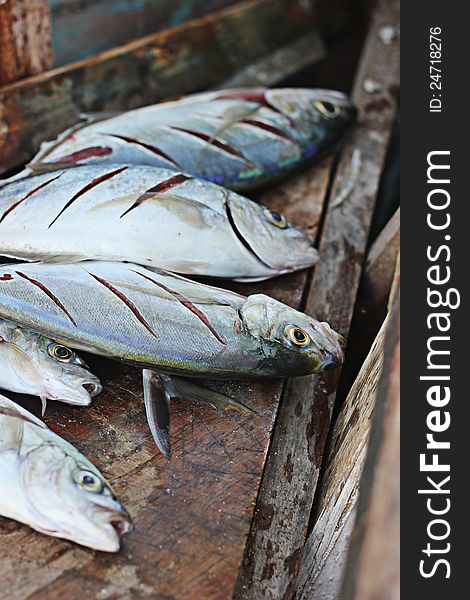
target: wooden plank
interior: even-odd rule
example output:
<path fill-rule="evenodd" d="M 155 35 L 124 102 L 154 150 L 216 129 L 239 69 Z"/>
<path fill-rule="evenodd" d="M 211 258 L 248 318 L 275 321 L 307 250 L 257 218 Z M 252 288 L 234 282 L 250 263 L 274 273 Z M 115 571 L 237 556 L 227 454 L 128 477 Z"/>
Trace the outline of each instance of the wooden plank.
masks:
<path fill-rule="evenodd" d="M 400 579 L 400 520 L 399 516 L 400 500 L 400 417 L 400 331 L 399 316 L 400 298 L 397 290 L 391 309 L 391 322 L 385 340 L 384 365 L 377 396 L 377 404 L 371 429 L 368 453 L 361 482 L 356 524 L 353 532 L 351 549 L 348 560 L 344 584 L 340 597 L 345 600 L 398 600 L 400 593 L 399 585 Z"/>
<path fill-rule="evenodd" d="M 364 276 L 364 281 L 366 286 L 365 295 L 369 300 L 367 310 L 373 313 L 381 306 L 386 306 L 392 283 L 397 258 L 399 250 L 400 238 L 400 211 L 399 207 L 372 245 L 369 251 L 366 262 Z"/>
<path fill-rule="evenodd" d="M 235 0 L 86 0 L 49 0 L 52 24 L 52 43 L 54 55 L 54 66 L 61 66 L 82 59 L 127 42 L 163 29 L 176 26 L 190 19 L 205 15 L 234 3 Z"/>
<path fill-rule="evenodd" d="M 42 71 L 50 67 L 52 63 L 50 32 L 50 20 L 47 0 L 7 0 L 0 3 L 0 86 Z"/>
<path fill-rule="evenodd" d="M 357 375 L 373 341 L 387 313 L 387 306 L 399 248 L 400 230 L 400 210 L 398 208 L 372 245 L 368 253 L 360 284 L 350 336 L 355 350 L 353 355 L 349 359 L 343 370 L 340 392 L 344 397 Z"/>
<path fill-rule="evenodd" d="M 394 317 L 389 312 L 340 411 L 329 440 L 322 479 L 317 491 L 318 505 L 315 510 L 314 524 L 306 543 L 299 571 L 296 594 L 296 600 L 307 600 L 313 597 L 317 597 L 323 600 L 335 600 L 341 597 L 340 593 L 344 575 L 356 513 L 362 475 L 368 444 L 372 415 L 377 402 L 377 392 L 384 362 L 384 341 Z"/>
<path fill-rule="evenodd" d="M 388 322 L 386 319 L 346 400 L 335 424 L 329 443 L 329 451 L 325 459 L 326 469 L 317 491 L 319 497 L 318 516 L 305 545 L 299 572 L 295 597 L 299 600 L 306 600 L 317 596 L 323 600 L 335 600 L 339 597 L 349 546 L 349 540 L 354 523 L 360 482 L 368 441 L 371 415 L 375 405 L 376 393 L 383 360 L 383 347 L 384 335 Z"/>
<path fill-rule="evenodd" d="M 308 30 L 315 19 L 290 0 L 248 0 L 232 7 L 172 29 L 149 36 L 68 66 L 0 88 L 0 172 L 29 160 L 42 141 L 52 139 L 61 131 L 78 121 L 80 112 L 127 109 L 158 101 L 166 97 L 179 95 L 213 85 Z"/>
<path fill-rule="evenodd" d="M 168 464 L 156 450 L 145 421 L 139 370 L 94 357 L 87 357 L 90 366 L 102 379 L 105 389 L 88 410 L 51 403 L 47 416 L 48 425 L 85 452 L 115 483 L 116 489 L 134 518 L 135 528 L 117 556 L 104 555 L 35 533 L 24 526 L 0 518 L 0 599 L 52 600 L 65 598 L 86 600 L 142 597 L 185 600 L 226 600 L 232 596 L 243 555 L 282 385 L 279 381 L 223 385 L 227 392 L 257 409 L 259 416 L 217 411 L 179 402 L 172 404 L 173 461 Z M 314 236 L 322 212 L 323 196 L 320 192 L 329 173 L 330 161 L 326 161 L 269 192 L 264 198 L 272 209 L 281 209 L 292 222 Z M 294 306 L 300 306 L 306 273 L 298 273 L 259 284 L 232 286 L 245 293 L 264 292 Z M 31 403 L 39 412 L 39 401 Z"/>
<path fill-rule="evenodd" d="M 243 69 L 220 84 L 219 88 L 230 88 L 248 86 L 273 86 L 293 75 L 305 68 L 322 60 L 326 54 L 326 49 L 321 36 L 318 30 L 314 30 L 287 45 L 275 50 L 268 56 Z"/>
<path fill-rule="evenodd" d="M 391 128 L 396 111 L 396 99 L 399 77 L 399 47 L 396 39 L 386 45 L 378 34 L 383 27 L 398 24 L 398 0 L 381 0 L 375 12 L 354 87 L 353 98 L 360 111 L 358 124 L 345 146 L 337 171 L 320 244 L 321 261 L 315 271 L 305 302 L 305 311 L 320 319 L 328 320 L 334 328 L 347 337 L 363 263 L 370 223 Z M 296 580 L 329 426 L 339 373 L 333 372 L 322 376 L 296 379 L 289 382 L 279 413 L 264 474 L 236 596 L 241 599 L 287 599 L 294 595 Z M 369 79 L 380 85 L 380 91 L 373 95 L 365 89 L 364 82 Z"/>

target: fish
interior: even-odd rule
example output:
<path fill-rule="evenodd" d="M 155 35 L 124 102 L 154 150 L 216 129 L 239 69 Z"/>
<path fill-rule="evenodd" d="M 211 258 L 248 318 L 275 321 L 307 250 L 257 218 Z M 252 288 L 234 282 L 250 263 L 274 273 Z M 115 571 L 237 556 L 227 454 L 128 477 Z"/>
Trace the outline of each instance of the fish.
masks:
<path fill-rule="evenodd" d="M 343 339 L 325 322 L 321 322 L 263 294 L 256 294 L 246 297 L 229 291 L 195 282 L 157 268 L 148 269 L 131 263 L 88 261 L 79 263 L 63 263 L 8 264 L 0 267 L 0 316 L 34 329 L 74 348 L 135 365 L 143 369 L 144 404 L 151 433 L 158 447 L 167 459 L 171 457 L 169 433 L 170 423 L 169 401 L 173 398 L 189 399 L 243 412 L 254 412 L 251 408 L 234 399 L 196 384 L 197 378 L 234 379 L 279 378 L 305 375 L 338 367 L 343 361 Z"/>
<path fill-rule="evenodd" d="M 0 389 L 14 392 L 39 396 L 42 402 L 42 415 L 44 416 L 48 399 L 80 406 L 88 406 L 92 402 L 92 398 L 102 392 L 102 386 L 98 378 L 90 372 L 86 364 L 75 351 L 49 338 L 0 318 Z M 245 412 L 256 412 L 249 407 L 238 401 L 227 396 L 190 383 L 178 378 L 160 375 L 145 369 L 143 373 L 145 406 L 151 433 L 158 446 L 166 457 L 170 460 L 169 424 L 170 420 L 168 406 L 171 398 L 189 399 L 217 407 Z M 156 382 L 160 381 L 162 396 L 156 395 L 154 387 L 148 388 L 148 381 Z M 162 417 L 162 406 L 166 416 Z"/>
<path fill-rule="evenodd" d="M 151 433 L 157 445 L 167 459 L 171 458 L 169 432 L 170 423 L 169 402 L 174 397 L 194 400 L 246 412 L 253 411 L 249 407 L 221 393 L 205 388 L 194 381 L 200 378 L 235 379 L 281 378 L 305 375 L 339 367 L 343 361 L 343 339 L 325 322 L 321 322 L 263 294 L 256 294 L 246 297 L 233 292 L 196 282 L 158 268 L 146 268 L 131 263 L 95 261 L 76 263 L 41 263 L 9 264 L 0 266 L 0 316 L 51 337 L 70 347 L 135 365 L 143 369 L 144 402 Z"/>
<path fill-rule="evenodd" d="M 46 535 L 66 539 L 87 547 L 106 552 L 118 552 L 121 538 L 132 530 L 132 522 L 128 513 L 98 469 L 72 445 L 53 432 L 40 419 L 0 394 L 0 505 L 0 515 L 21 522 Z"/>
<path fill-rule="evenodd" d="M 33 172 L 50 171 L 79 164 L 112 163 L 149 165 L 180 171 L 235 190 L 252 190 L 278 181 L 303 165 L 312 163 L 335 145 L 355 118 L 356 110 L 345 94 L 333 90 L 290 88 L 236 88 L 194 94 L 175 100 L 135 109 L 110 118 L 101 119 L 95 114 L 90 120 L 62 133 L 56 140 L 44 144 L 21 177 Z"/>
<path fill-rule="evenodd" d="M 0 256 L 33 261 L 76 262 L 84 260 L 128 261 L 145 266 L 158 267 L 178 273 L 248 281 L 262 280 L 312 266 L 318 261 L 318 254 L 309 238 L 290 223 L 284 216 L 234 192 L 178 172 L 148 166 L 87 165 L 50 174 L 43 174 L 13 182 L 0 189 Z"/>
<path fill-rule="evenodd" d="M 130 263 L 88 261 L 79 263 L 38 263 L 8 264 L 0 266 L 0 316 L 59 341 L 73 348 L 117 359 L 165 374 L 194 378 L 248 379 L 299 376 L 337 367 L 343 360 L 341 337 L 325 322 L 321 322 L 263 294 L 247 296 L 189 280 L 181 276 L 158 269 L 149 269 Z"/>
<path fill-rule="evenodd" d="M 47 337 L 0 318 L 0 389 L 37 396 L 41 399 L 43 416 L 45 412 L 47 400 L 55 400 L 81 406 L 88 406 L 94 397 L 102 391 L 100 380 L 90 372 L 86 364 L 75 351 Z"/>

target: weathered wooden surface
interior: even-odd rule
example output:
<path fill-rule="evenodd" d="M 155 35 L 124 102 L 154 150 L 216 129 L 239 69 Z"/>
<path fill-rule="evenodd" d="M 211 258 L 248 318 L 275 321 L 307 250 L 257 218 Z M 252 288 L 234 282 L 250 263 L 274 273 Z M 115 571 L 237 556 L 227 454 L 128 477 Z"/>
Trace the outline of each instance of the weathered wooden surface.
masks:
<path fill-rule="evenodd" d="M 175 27 L 188 20 L 212 13 L 217 10 L 235 3 L 238 0 L 48 0 L 51 14 L 54 66 L 61 66 L 74 61 L 79 60 L 145 35 L 170 27 Z M 292 5 L 302 5 L 302 9 L 317 14 L 323 31 L 329 34 L 336 34 L 351 22 L 358 7 L 347 0 L 291 0 Z"/>
<path fill-rule="evenodd" d="M 46 537 L 15 523 L 0 518 L 0 599 L 5 600 L 31 598 L 37 600 L 147 597 L 161 599 L 227 600 L 232 595 L 244 550 L 282 385 L 279 381 L 224 386 L 229 393 L 256 408 L 258 416 L 216 411 L 181 402 L 172 404 L 172 436 L 173 460 L 168 464 L 155 447 L 145 421 L 139 370 L 93 357 L 87 357 L 91 367 L 102 379 L 105 389 L 90 409 L 79 409 L 51 402 L 46 419 L 50 427 L 72 442 L 95 462 L 115 484 L 116 489 L 134 518 L 135 530 L 128 538 L 118 556 L 109 556 Z M 315 235 L 323 204 L 320 182 L 328 177 L 329 160 L 269 191 L 265 199 L 273 209 L 283 209 L 287 217 L 311 235 Z M 293 306 L 300 306 L 305 272 L 254 285 L 234 285 L 240 292 L 266 292 Z M 39 400 L 28 403 L 39 412 Z"/>
<path fill-rule="evenodd" d="M 373 243 L 368 252 L 363 273 L 361 279 L 350 336 L 351 341 L 354 345 L 354 354 L 348 358 L 348 362 L 343 370 L 339 393 L 344 398 L 352 383 L 355 379 L 379 329 L 387 313 L 387 308 L 390 292 L 395 270 L 395 265 L 399 249 L 400 229 L 400 208 L 394 214 Z"/>
<path fill-rule="evenodd" d="M 358 124 L 344 148 L 336 174 L 320 243 L 321 261 L 316 269 L 303 305 L 305 312 L 330 322 L 334 328 L 347 337 L 363 262 L 370 222 L 392 123 L 395 116 L 399 76 L 399 49 L 396 37 L 390 45 L 383 42 L 379 32 L 384 26 L 398 26 L 398 0 L 384 0 L 379 3 L 368 37 L 354 87 L 353 97 L 360 111 Z M 334 372 L 320 377 L 301 378 L 290 381 L 281 405 L 262 482 L 236 595 L 238 599 L 268 599 L 291 598 L 295 591 L 295 582 L 301 557 L 335 397 L 338 374 Z M 364 84 L 366 80 L 374 80 L 381 90 L 371 94 Z"/>
<path fill-rule="evenodd" d="M 50 20 L 47 0 L 3 0 L 0 4 L 0 86 L 42 71 L 51 67 L 52 61 L 50 30 Z"/>
<path fill-rule="evenodd" d="M 374 242 L 369 251 L 367 257 L 365 267 L 364 277 L 367 288 L 366 293 L 369 299 L 369 309 L 371 313 L 381 306 L 385 306 L 390 292 L 397 258 L 399 250 L 400 238 L 400 209 L 397 210 Z"/>
<path fill-rule="evenodd" d="M 275 50 L 267 57 L 243 69 L 223 82 L 217 87 L 226 88 L 249 86 L 273 86 L 306 67 L 316 63 L 325 57 L 326 49 L 321 36 L 316 29 L 285 46 Z"/>
<path fill-rule="evenodd" d="M 190 21 L 179 27 L 151 35 L 85 60 L 0 88 L 0 173 L 30 159 L 42 141 L 54 138 L 57 134 L 78 121 L 80 113 L 132 108 L 213 85 L 309 30 L 315 20 L 313 14 L 290 0 L 249 0 L 197 20 Z"/>
<path fill-rule="evenodd" d="M 400 418 L 400 331 L 399 314 L 400 300 L 398 289 L 391 308 L 390 324 L 385 341 L 383 370 L 377 393 L 377 404 L 372 423 L 368 453 L 361 482 L 356 524 L 353 533 L 351 549 L 349 554 L 344 585 L 340 596 L 342 600 L 397 600 L 400 596 L 399 582 L 400 556 L 400 521 L 399 517 L 400 501 Z"/>
<path fill-rule="evenodd" d="M 324 600 L 338 600 L 349 547 L 349 537 L 353 527 L 360 480 L 366 452 L 369 433 L 370 419 L 375 403 L 377 387 L 382 365 L 385 324 L 381 329 L 340 413 L 332 433 L 323 480 L 317 491 L 320 501 L 317 518 L 312 531 L 307 540 L 301 562 L 295 598 L 299 600 L 307 600 L 315 596 Z"/>
<path fill-rule="evenodd" d="M 368 445 L 371 419 L 376 404 L 378 384 L 381 376 L 384 359 L 384 341 L 390 322 L 390 313 L 386 318 L 341 409 L 329 439 L 322 480 L 317 490 L 318 504 L 316 508 L 313 528 L 306 542 L 298 577 L 295 600 L 308 600 L 314 596 L 324 600 L 339 600 L 356 512 L 362 473 Z"/>
<path fill-rule="evenodd" d="M 54 66 L 59 66 L 88 57 L 118 45 L 165 28 L 176 26 L 192 18 L 199 17 L 234 3 L 237 0 L 49 0 L 52 24 L 52 41 L 54 57 Z"/>

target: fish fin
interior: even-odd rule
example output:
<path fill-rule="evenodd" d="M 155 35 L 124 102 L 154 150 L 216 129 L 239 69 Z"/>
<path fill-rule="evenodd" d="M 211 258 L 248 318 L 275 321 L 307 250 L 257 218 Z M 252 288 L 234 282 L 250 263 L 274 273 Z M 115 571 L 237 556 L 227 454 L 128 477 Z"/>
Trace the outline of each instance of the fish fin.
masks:
<path fill-rule="evenodd" d="M 187 277 L 158 267 L 146 265 L 145 269 L 153 272 L 159 275 L 181 281 L 190 285 L 190 289 L 183 292 L 186 297 L 198 304 L 232 306 L 235 300 L 244 300 L 247 298 L 233 291 L 211 285 L 199 286 L 194 285 L 195 282 Z M 216 296 L 216 292 L 220 292 L 220 297 Z"/>
<path fill-rule="evenodd" d="M 44 416 L 46 397 L 47 393 L 42 382 L 42 378 L 38 367 L 28 354 L 14 343 L 4 340 L 0 336 L 0 362 L 6 369 L 16 373 L 16 377 L 21 381 L 25 393 L 37 395 L 41 398 L 43 412 L 41 416 Z M 20 408 L 16 404 L 12 403 L 14 407 Z M 43 424 L 38 419 L 38 424 Z M 21 365 L 20 370 L 17 365 Z M 26 413 L 31 416 L 30 413 Z"/>
<path fill-rule="evenodd" d="M 30 162 L 32 163 L 27 163 L 26 167 L 32 171 L 35 175 L 40 174 L 57 171 L 58 170 L 72 169 L 78 167 L 77 163 L 73 163 L 67 162 L 68 163 L 54 162 Z"/>
<path fill-rule="evenodd" d="M 46 424 L 31 413 L 19 405 L 18 405 L 4 396 L 0 394 L 0 415 L 10 417 L 16 419 L 20 421 L 24 421 L 39 427 L 42 429 L 47 429 Z"/>
<path fill-rule="evenodd" d="M 44 396 L 40 396 L 42 408 L 41 409 L 41 416 L 44 418 L 47 407 L 47 398 Z"/>
<path fill-rule="evenodd" d="M 0 188 L 6 185 L 19 180 L 28 178 L 35 174 L 31 169 L 27 168 L 24 169 L 8 178 L 0 180 Z"/>
<path fill-rule="evenodd" d="M 0 250 L 0 256 L 11 259 L 20 260 L 25 263 L 30 264 L 65 263 L 70 264 L 82 262 L 93 259 L 87 255 L 67 254 L 47 255 L 43 255 L 39 253 L 34 254 L 35 258 L 28 258 L 20 255 L 16 255 L 13 253 L 9 253 L 3 254 Z"/>
<path fill-rule="evenodd" d="M 197 402 L 215 407 L 234 410 L 243 413 L 252 413 L 257 414 L 255 410 L 243 403 L 234 399 L 227 395 L 196 384 L 180 377 L 164 375 L 160 375 L 160 379 L 164 382 L 166 393 L 172 398 L 176 398 L 189 400 L 193 400 Z"/>
<path fill-rule="evenodd" d="M 177 212 L 186 208 L 194 208 L 198 211 L 204 211 L 205 214 L 210 216 L 216 214 L 222 215 L 225 214 L 217 210 L 200 200 L 179 195 L 167 193 L 157 194 L 150 192 L 146 192 L 141 194 L 134 193 L 123 196 L 116 196 L 111 199 L 95 204 L 87 210 L 91 212 L 111 206 L 126 203 L 126 202 L 133 203 L 138 200 L 140 204 L 147 202 L 153 202 L 168 206 L 172 211 Z M 70 168 L 70 163 L 66 163 L 68 164 Z"/>
<path fill-rule="evenodd" d="M 106 120 L 122 115 L 125 111 L 97 111 L 95 112 L 83 112 L 79 115 L 82 120 L 84 120 L 89 124 L 94 123 L 100 121 Z"/>
<path fill-rule="evenodd" d="M 255 108 L 241 107 L 235 106 L 233 111 L 227 110 L 221 124 L 210 137 L 196 158 L 195 163 L 195 169 L 199 169 L 201 163 L 208 148 L 210 148 L 212 143 L 226 130 L 257 112 L 260 107 L 256 106 Z M 243 159 L 248 163 L 251 162 L 246 159 Z"/>
<path fill-rule="evenodd" d="M 37 264 L 48 263 L 68 263 L 66 264 L 80 263 L 88 260 L 92 260 L 92 257 L 88 255 L 68 254 L 64 254 L 48 255 L 43 257 L 39 254 L 37 254 L 37 260 L 31 261 Z"/>
<path fill-rule="evenodd" d="M 223 215 L 223 213 L 205 203 L 201 200 L 175 194 L 168 193 L 156 195 L 154 194 L 148 193 L 148 199 L 153 200 L 160 203 L 167 202 L 170 207 L 177 212 L 178 208 L 178 202 L 183 210 L 186 206 L 195 208 L 199 210 L 203 209 L 206 213 L 213 214 L 218 214 Z M 147 194 L 144 194 L 140 197 L 144 198 Z"/>
<path fill-rule="evenodd" d="M 225 111 L 224 116 L 220 125 L 212 136 L 211 141 L 217 137 L 225 131 L 234 125 L 253 115 L 260 110 L 260 106 L 251 107 L 245 106 L 238 106 L 236 105 L 226 110 Z"/>
<path fill-rule="evenodd" d="M 8 407 L 3 407 L 0 399 L 0 451 L 9 451 L 14 450 L 18 452 L 20 448 L 23 436 L 23 423 L 20 417 L 18 418 L 16 411 Z"/>
<path fill-rule="evenodd" d="M 165 386 L 159 375 L 155 372 L 149 369 L 143 369 L 143 379 L 144 401 L 148 424 L 154 440 L 159 449 L 168 461 L 171 461 L 170 434 L 170 425 L 169 398 L 166 393 Z"/>

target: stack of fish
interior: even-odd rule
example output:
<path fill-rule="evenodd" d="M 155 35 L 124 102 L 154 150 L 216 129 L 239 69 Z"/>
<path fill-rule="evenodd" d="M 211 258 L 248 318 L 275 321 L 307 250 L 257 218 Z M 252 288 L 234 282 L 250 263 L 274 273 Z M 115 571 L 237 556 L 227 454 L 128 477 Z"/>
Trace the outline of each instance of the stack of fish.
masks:
<path fill-rule="evenodd" d="M 102 389 L 100 383 L 76 352 L 81 350 L 133 364 L 143 369 L 143 396 L 151 432 L 163 455 L 170 459 L 169 402 L 174 396 L 250 412 L 243 403 L 195 383 L 198 378 L 240 379 L 300 376 L 339 366 L 343 358 L 340 336 L 327 325 L 260 293 L 247 297 L 187 279 L 182 275 L 215 277 L 243 281 L 261 280 L 312 266 L 319 259 L 311 241 L 281 216 L 232 190 L 250 190 L 270 183 L 323 155 L 339 138 L 356 114 L 353 105 L 339 92 L 298 89 L 238 89 L 199 94 L 113 116 L 94 116 L 45 145 L 21 174 L 3 182 L 0 188 L 0 256 L 26 261 L 0 265 L 0 388 L 39 396 L 44 412 L 48 398 L 86 407 Z M 69 444 L 48 430 L 40 420 L 0 395 L 0 481 L 8 476 L 10 493 L 0 498 L 0 514 L 26 523 L 36 529 L 101 550 L 117 551 L 120 537 L 131 529 L 130 518 L 97 469 Z M 52 471 L 56 485 L 44 491 Z"/>

